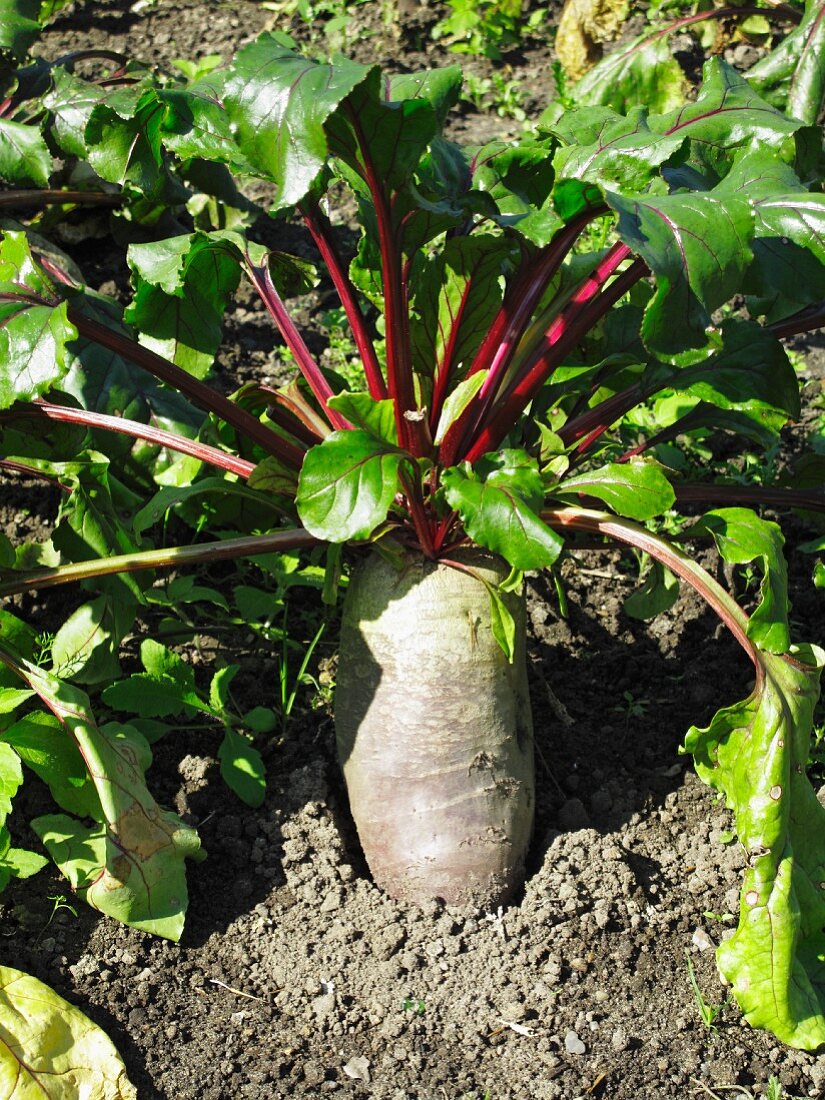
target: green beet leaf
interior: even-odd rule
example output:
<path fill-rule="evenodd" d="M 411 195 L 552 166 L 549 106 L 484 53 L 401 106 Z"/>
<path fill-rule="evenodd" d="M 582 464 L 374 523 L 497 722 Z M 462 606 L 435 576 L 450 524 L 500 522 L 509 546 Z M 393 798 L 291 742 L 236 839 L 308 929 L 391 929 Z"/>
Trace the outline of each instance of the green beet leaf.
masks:
<path fill-rule="evenodd" d="M 725 508 L 707 512 L 690 530 L 711 533 L 722 557 L 728 562 L 741 565 L 757 561 L 763 576 L 760 587 L 760 601 L 750 618 L 747 629 L 748 635 L 760 648 L 779 654 L 786 652 L 791 642 L 788 622 L 787 567 L 783 552 L 784 538 L 778 524 L 761 518 L 747 508 Z"/>
<path fill-rule="evenodd" d="M 390 400 L 376 401 L 367 394 L 360 392 L 342 392 L 329 399 L 329 406 L 341 414 L 354 426 L 393 446 L 398 446 L 398 438 L 394 412 L 394 403 Z"/>
<path fill-rule="evenodd" d="M 588 182 L 610 190 L 637 192 L 645 191 L 660 167 L 682 147 L 685 138 L 679 135 L 663 136 L 651 130 L 646 109 L 635 107 L 625 116 L 607 107 L 589 107 L 569 111 L 551 128 L 566 144 L 555 154 L 554 165 L 559 179 Z"/>
<path fill-rule="evenodd" d="M 94 106 L 85 129 L 88 162 L 105 181 L 123 185 L 127 184 L 146 194 L 158 192 L 165 181 L 163 151 L 160 138 L 160 128 L 163 110 L 153 89 L 142 89 L 138 86 L 109 92 L 104 102 Z"/>
<path fill-rule="evenodd" d="M 314 62 L 292 51 L 279 35 L 265 34 L 236 54 L 224 88 L 224 100 L 240 151 L 256 173 L 274 182 L 278 188 L 273 210 L 282 209 L 301 201 L 314 183 L 327 159 L 328 151 L 325 124 L 338 105 L 368 76 L 369 68 L 341 58 L 334 65 Z"/>
<path fill-rule="evenodd" d="M 10 967 L 2 966 L 0 970 L 0 1091 L 7 1100 L 24 1100 L 36 1096 L 48 1097 L 52 1100 L 76 1100 L 81 1096 L 90 1100 L 137 1100 L 137 1092 L 128 1079 L 125 1067 L 112 1042 L 101 1029 L 75 1007 L 37 979 Z"/>
<path fill-rule="evenodd" d="M 84 159 L 87 154 L 85 135 L 87 125 L 96 106 L 106 99 L 106 91 L 95 83 L 84 80 L 60 66 L 55 66 L 52 71 L 52 87 L 43 98 L 43 105 L 49 113 L 51 132 L 60 149 L 66 153 Z"/>
<path fill-rule="evenodd" d="M 825 95 L 825 23 L 820 5 L 813 0 L 807 0 L 806 15 L 798 29 L 800 33 L 799 53 L 788 90 L 787 113 L 813 126 L 819 119 Z"/>
<path fill-rule="evenodd" d="M 38 38 L 41 30 L 39 18 L 41 7 L 41 0 L 0 0 L 0 53 L 9 53 L 16 61 L 24 61 L 30 47 Z"/>
<path fill-rule="evenodd" d="M 577 82 L 572 90 L 572 97 L 577 104 L 604 105 L 619 111 L 626 111 L 638 104 L 645 104 L 652 112 L 666 112 L 682 104 L 685 98 L 686 84 L 682 68 L 674 57 L 668 37 L 648 32 L 612 51 Z"/>
<path fill-rule="evenodd" d="M 679 595 L 680 587 L 678 578 L 660 562 L 653 560 L 640 588 L 625 600 L 623 606 L 624 612 L 633 618 L 644 620 L 651 619 L 672 607 Z"/>
<path fill-rule="evenodd" d="M 54 464 L 62 469 L 64 481 L 72 486 L 71 496 L 62 505 L 62 514 L 53 536 L 53 544 L 68 560 L 77 562 L 134 552 L 140 549 L 123 524 L 113 503 L 109 486 L 108 465 L 101 457 L 93 452 L 87 458 L 76 463 Z M 141 601 L 141 583 L 132 575 L 127 573 L 99 579 L 98 585 L 116 598 L 127 598 L 132 602 Z"/>
<path fill-rule="evenodd" d="M 52 159 L 43 137 L 38 127 L 24 124 L 0 118 L 0 177 L 14 185 L 23 186 L 30 184 L 43 187 L 47 187 L 52 169 Z"/>
<path fill-rule="evenodd" d="M 0 742 L 0 823 L 4 823 L 12 808 L 12 802 L 23 780 L 22 768 L 19 755 L 6 740 Z"/>
<path fill-rule="evenodd" d="M 718 965 L 751 1026 L 769 1028 L 784 1044 L 810 1050 L 825 1044 L 825 889 L 825 814 L 806 775 L 815 703 L 819 694 L 819 677 L 825 654 L 815 647 L 798 647 L 787 656 L 760 654 L 756 687 L 749 699 L 720 711 L 706 729 L 691 728 L 686 738 L 685 749 L 694 754 L 697 770 L 704 781 L 724 794 L 728 807 L 734 811 L 736 831 L 749 860 L 742 888 L 740 922 L 732 938 L 721 943 L 717 953 Z"/>
<path fill-rule="evenodd" d="M 334 431 L 325 441 L 308 452 L 301 471 L 296 501 L 301 522 L 312 535 L 335 543 L 368 538 L 378 525 L 384 521 L 399 489 L 401 468 L 410 459 L 406 453 L 361 430 Z"/>
<path fill-rule="evenodd" d="M 517 472 L 510 481 L 501 471 L 489 481 L 480 481 L 473 471 L 456 467 L 443 471 L 442 480 L 447 502 L 460 516 L 468 534 L 476 543 L 501 555 L 514 569 L 525 570 L 541 569 L 554 563 L 562 547 L 562 541 L 525 502 L 519 491 L 523 484 L 522 474 Z"/>
<path fill-rule="evenodd" d="M 122 596 L 102 595 L 78 607 L 57 631 L 52 647 L 52 659 L 55 673 L 79 683 L 93 684 L 112 680 L 121 673 L 118 654 L 120 644 L 134 623 L 135 602 Z"/>
<path fill-rule="evenodd" d="M 100 799 L 77 744 L 53 714 L 40 711 L 26 715 L 2 734 L 2 738 L 15 749 L 26 766 L 47 784 L 56 803 L 64 810 L 79 817 L 89 817 L 99 822 L 103 817 Z"/>
<path fill-rule="evenodd" d="M 43 394 L 61 379 L 68 367 L 66 344 L 78 335 L 68 319 L 66 302 L 53 305 L 30 304 L 15 299 L 29 294 L 51 300 L 55 297 L 51 285 L 33 261 L 25 234 L 17 232 L 4 232 L 0 241 L 0 408 L 7 408 L 18 400 L 30 400 Z"/>
<path fill-rule="evenodd" d="M 80 750 L 100 798 L 103 820 L 97 829 L 89 829 L 73 819 L 38 818 L 32 823 L 58 865 L 72 879 L 74 859 L 81 858 L 86 866 L 81 891 L 91 906 L 139 929 L 177 940 L 182 932 L 187 900 L 184 859 L 199 857 L 200 843 L 196 833 L 174 814 L 160 809 L 146 788 L 144 774 L 149 748 L 136 731 L 96 725 L 87 696 L 80 690 L 21 659 L 2 644 L 0 658 L 42 699 Z"/>
<path fill-rule="evenodd" d="M 411 320 L 411 332 L 415 368 L 423 378 L 450 377 L 457 380 L 467 370 L 502 301 L 502 275 L 513 267 L 516 254 L 512 242 L 482 234 L 478 237 L 457 237 L 449 240 L 435 258 L 423 262 L 416 271 L 415 312 Z"/>
<path fill-rule="evenodd" d="M 213 238 L 197 233 L 160 242 L 156 245 L 136 245 L 129 249 L 128 258 L 136 283 L 135 297 L 123 317 L 138 329 L 141 343 L 173 362 L 197 378 L 203 378 L 211 368 L 222 337 L 224 311 L 241 278 L 237 247 L 219 237 Z"/>
<path fill-rule="evenodd" d="M 673 373 L 671 384 L 674 389 L 691 395 L 722 409 L 743 413 L 752 412 L 758 415 L 765 411 L 773 411 L 795 419 L 800 415 L 800 398 L 797 378 L 783 346 L 771 333 L 755 323 L 738 320 L 727 320 L 723 326 L 723 350 L 705 363 Z"/>
<path fill-rule="evenodd" d="M 164 110 L 161 125 L 161 139 L 164 145 L 182 159 L 203 158 L 222 161 L 241 171 L 248 169 L 234 141 L 229 117 L 222 103 L 225 74 L 212 72 L 183 87 L 168 87 L 159 91 L 158 96 Z"/>
<path fill-rule="evenodd" d="M 598 498 L 619 514 L 637 520 L 650 519 L 667 511 L 675 500 L 674 490 L 658 462 L 646 459 L 634 459 L 626 463 L 609 463 L 593 471 L 569 477 L 553 489 L 554 495 L 582 494 Z"/>
<path fill-rule="evenodd" d="M 227 728 L 222 742 L 218 750 L 221 774 L 225 782 L 244 803 L 253 808 L 261 805 L 264 799 L 266 788 L 265 769 L 261 755 L 246 736 L 231 728 Z"/>
<path fill-rule="evenodd" d="M 746 199 L 711 193 L 693 193 L 643 197 L 608 194 L 608 201 L 619 216 L 618 231 L 623 240 L 644 259 L 657 278 L 656 291 L 645 312 L 642 328 L 644 342 L 655 354 L 681 362 L 697 361 L 713 347 L 710 314 L 739 291 L 752 258 L 751 242 L 754 229 L 754 214 Z"/>
<path fill-rule="evenodd" d="M 383 99 L 384 81 L 378 69 L 371 69 L 349 94 L 343 109 L 330 116 L 326 128 L 331 153 L 356 173 L 352 180 L 360 191 L 359 181 L 361 172 L 374 173 L 383 187 L 396 192 L 408 181 L 427 146 L 438 130 L 436 111 L 427 99 L 405 99 L 390 101 Z M 407 90 L 413 93 L 421 89 L 419 84 L 407 81 Z M 342 64 L 336 60 L 336 69 Z"/>

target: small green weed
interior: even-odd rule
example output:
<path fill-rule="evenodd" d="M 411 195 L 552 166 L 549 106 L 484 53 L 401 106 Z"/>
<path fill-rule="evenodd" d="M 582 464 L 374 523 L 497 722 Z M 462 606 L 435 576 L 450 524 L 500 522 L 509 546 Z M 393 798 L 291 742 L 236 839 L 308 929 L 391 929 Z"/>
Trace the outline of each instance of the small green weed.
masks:
<path fill-rule="evenodd" d="M 717 1005 L 707 1002 L 698 984 L 692 960 L 688 951 L 685 949 L 685 955 L 689 979 L 702 1020 L 706 1027 L 711 1031 L 717 1030 L 714 1023 L 730 1002 L 731 994 L 726 997 L 724 1001 Z"/>

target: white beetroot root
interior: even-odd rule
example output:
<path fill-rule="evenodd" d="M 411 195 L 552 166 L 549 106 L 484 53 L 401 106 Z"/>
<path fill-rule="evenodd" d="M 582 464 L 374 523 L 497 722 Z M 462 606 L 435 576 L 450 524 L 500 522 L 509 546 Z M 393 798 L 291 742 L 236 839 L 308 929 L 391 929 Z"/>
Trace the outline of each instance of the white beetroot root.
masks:
<path fill-rule="evenodd" d="M 375 554 L 356 568 L 345 600 L 335 707 L 338 752 L 345 774 L 352 813 L 374 881 L 395 898 L 416 902 L 436 897 L 449 904 L 489 909 L 505 901 L 522 883 L 535 803 L 532 724 L 525 668 L 525 620 L 523 600 L 517 595 L 504 596 L 517 624 L 514 662 L 510 665 L 491 631 L 490 597 L 484 584 L 464 571 L 409 555 L 401 572 Z M 500 582 L 510 571 L 500 559 L 474 551 L 461 559 L 491 583 Z"/>

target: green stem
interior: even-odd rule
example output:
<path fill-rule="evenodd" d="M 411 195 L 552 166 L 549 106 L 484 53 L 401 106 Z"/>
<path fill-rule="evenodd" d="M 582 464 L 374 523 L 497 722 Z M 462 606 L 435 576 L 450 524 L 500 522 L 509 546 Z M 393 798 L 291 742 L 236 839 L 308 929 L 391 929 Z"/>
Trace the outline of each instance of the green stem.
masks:
<path fill-rule="evenodd" d="M 132 572 L 164 567 L 184 567 L 211 562 L 254 556 L 261 554 L 310 547 L 317 544 L 318 540 L 301 527 L 262 535 L 248 536 L 199 544 L 187 547 L 175 547 L 118 556 L 77 563 L 26 574 L 0 584 L 0 597 L 14 595 L 36 589 L 46 588 L 117 573 Z"/>

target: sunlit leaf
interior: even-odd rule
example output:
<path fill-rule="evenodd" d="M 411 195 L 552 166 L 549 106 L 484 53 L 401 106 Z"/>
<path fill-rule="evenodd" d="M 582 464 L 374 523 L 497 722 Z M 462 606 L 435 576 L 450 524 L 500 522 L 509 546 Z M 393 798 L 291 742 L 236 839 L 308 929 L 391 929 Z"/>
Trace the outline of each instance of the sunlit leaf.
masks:
<path fill-rule="evenodd" d="M 77 1009 L 40 981 L 15 969 L 4 966 L 0 968 L 0 1090 L 5 1100 L 30 1100 L 36 1096 L 62 1100 L 137 1100 L 137 1092 L 128 1080 L 125 1067 L 113 1044 L 102 1030 Z"/>

